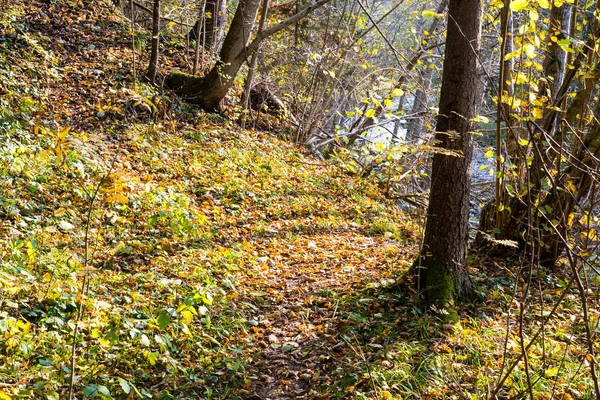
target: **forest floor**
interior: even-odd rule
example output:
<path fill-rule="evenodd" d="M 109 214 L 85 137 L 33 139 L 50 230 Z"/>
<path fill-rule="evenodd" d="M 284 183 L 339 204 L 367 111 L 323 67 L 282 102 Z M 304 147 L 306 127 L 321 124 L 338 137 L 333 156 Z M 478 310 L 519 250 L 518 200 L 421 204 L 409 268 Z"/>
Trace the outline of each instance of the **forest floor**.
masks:
<path fill-rule="evenodd" d="M 74 361 L 73 387 L 76 398 L 241 399 L 400 399 L 485 398 L 500 375 L 504 359 L 508 364 L 520 353 L 519 335 L 506 332 L 506 316 L 517 311 L 506 262 L 484 258 L 471 259 L 469 270 L 484 300 L 460 308 L 460 325 L 440 325 L 440 314 L 423 313 L 398 283 L 417 253 L 423 221 L 402 211 L 395 202 L 384 198 L 375 179 L 359 179 L 340 168 L 303 155 L 301 150 L 265 132 L 241 130 L 234 121 L 191 108 L 145 84 L 132 85 L 131 52 L 127 22 L 107 4 L 94 1 L 0 2 L 4 13 L 0 17 L 0 137 L 4 144 L 0 153 L 0 228 L 2 260 L 0 266 L 0 398 L 68 398 Z M 581 372 L 582 355 L 568 309 L 561 308 L 550 333 L 530 361 L 540 398 L 581 398 L 591 391 L 589 377 Z M 499 398 L 520 398 L 527 381 L 521 365 L 506 381 Z M 548 278 L 543 289 L 550 303 L 563 283 Z M 185 67 L 187 58 L 175 55 L 164 60 L 164 68 Z M 540 319 L 534 316 L 528 323 L 526 336 L 535 331 Z M 137 40 L 144 44 L 150 35 L 141 32 Z"/>

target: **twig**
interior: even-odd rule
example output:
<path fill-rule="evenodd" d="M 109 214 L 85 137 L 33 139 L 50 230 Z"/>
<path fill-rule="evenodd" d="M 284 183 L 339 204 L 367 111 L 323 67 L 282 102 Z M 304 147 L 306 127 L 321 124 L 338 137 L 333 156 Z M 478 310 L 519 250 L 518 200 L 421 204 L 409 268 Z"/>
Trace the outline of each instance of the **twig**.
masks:
<path fill-rule="evenodd" d="M 342 336 L 342 338 L 350 347 L 356 354 L 360 356 L 365 363 L 369 377 L 371 385 L 372 385 L 376 400 L 380 399 L 377 388 L 371 369 L 370 364 L 361 348 L 357 338 L 355 334 L 353 336 L 358 348 L 354 347 L 346 338 Z"/>
<path fill-rule="evenodd" d="M 132 65 L 133 85 L 133 89 L 135 93 L 136 89 L 136 70 L 135 47 L 135 26 L 134 5 L 134 1 L 130 0 L 131 18 L 131 24 L 132 46 Z"/>
<path fill-rule="evenodd" d="M 163 20 L 174 23 L 175 24 L 191 28 L 194 26 L 180 21 L 176 21 L 172 19 L 166 17 L 162 17 Z M 151 14 L 153 13 L 153 11 L 144 5 L 139 3 L 135 1 L 133 1 L 133 5 Z"/>
<path fill-rule="evenodd" d="M 83 300 L 85 291 L 89 278 L 88 270 L 90 262 L 89 253 L 89 233 L 91 225 L 91 216 L 94 208 L 94 204 L 101 186 L 105 180 L 109 176 L 113 169 L 116 162 L 116 157 L 115 157 L 109 169 L 104 176 L 97 184 L 89 200 L 89 207 L 87 212 L 84 239 L 84 253 L 83 268 L 84 274 L 80 292 L 81 298 L 77 306 L 77 314 L 72 338 L 71 357 L 71 364 L 69 388 L 69 400 L 73 400 L 73 395 L 75 380 L 75 368 L 77 344 L 77 337 L 79 325 L 83 315 Z"/>

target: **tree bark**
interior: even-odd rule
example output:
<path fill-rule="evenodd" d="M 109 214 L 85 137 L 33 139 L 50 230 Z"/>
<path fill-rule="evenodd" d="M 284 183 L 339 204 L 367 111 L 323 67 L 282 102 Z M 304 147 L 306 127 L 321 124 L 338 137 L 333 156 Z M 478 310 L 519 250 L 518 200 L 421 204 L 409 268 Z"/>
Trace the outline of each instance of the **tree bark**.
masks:
<path fill-rule="evenodd" d="M 175 90 L 190 103 L 198 105 L 207 110 L 219 110 L 221 102 L 231 87 L 238 72 L 245 60 L 243 53 L 248 43 L 261 0 L 240 0 L 235 14 L 219 55 L 219 61 L 209 72 L 206 76 L 201 78 L 188 76 L 180 73 L 173 73 L 166 81 L 167 85 Z"/>
<path fill-rule="evenodd" d="M 548 53 L 545 58 L 543 67 L 546 77 L 546 84 L 541 86 L 540 95 L 547 95 L 546 88 L 549 92 L 550 103 L 556 100 L 556 91 L 561 87 L 565 74 L 567 57 L 567 53 L 558 43 L 558 41 L 565 39 L 570 31 L 571 13 L 571 4 L 564 4 L 560 6 L 553 6 L 550 19 L 551 23 L 551 34 L 557 37 L 557 41 L 551 43 Z"/>
<path fill-rule="evenodd" d="M 300 19 L 331 1 L 332 0 L 318 0 L 293 16 L 257 34 L 249 45 L 248 43 L 261 0 L 240 0 L 235 14 L 219 55 L 219 62 L 203 77 L 196 77 L 177 72 L 170 75 L 165 81 L 166 85 L 172 89 L 190 103 L 198 105 L 206 110 L 215 111 L 220 110 L 220 104 L 233 84 L 236 77 L 242 65 L 258 48 L 261 43 L 268 37 L 293 24 Z"/>
<path fill-rule="evenodd" d="M 433 157 L 432 179 L 423 249 L 414 266 L 418 291 L 423 295 L 426 304 L 451 309 L 454 301 L 467 297 L 471 293 L 472 285 L 465 268 L 468 232 L 470 177 L 470 169 L 473 147 L 472 128 L 480 91 L 477 60 L 481 36 L 482 0 L 451 0 L 449 4 L 447 33 L 439 111 L 436 129 L 437 151 Z"/>
<path fill-rule="evenodd" d="M 153 19 L 152 36 L 151 53 L 148 70 L 146 76 L 149 81 L 153 84 L 155 83 L 158 66 L 158 58 L 160 39 L 160 0 L 154 0 L 153 7 Z"/>
<path fill-rule="evenodd" d="M 194 40 L 199 39 L 203 48 L 211 52 L 216 55 L 219 54 L 225 34 L 227 0 L 206 0 L 204 18 L 204 22 L 200 17 L 196 22 L 193 28 L 189 31 L 188 36 L 190 40 Z M 206 12 L 210 12 L 210 16 L 206 16 Z"/>

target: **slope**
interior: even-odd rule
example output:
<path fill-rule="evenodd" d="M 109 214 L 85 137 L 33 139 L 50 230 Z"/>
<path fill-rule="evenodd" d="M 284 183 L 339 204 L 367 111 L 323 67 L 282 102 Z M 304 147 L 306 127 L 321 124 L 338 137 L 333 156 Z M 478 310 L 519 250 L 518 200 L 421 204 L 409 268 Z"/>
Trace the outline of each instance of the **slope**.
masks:
<path fill-rule="evenodd" d="M 394 204 L 383 199 L 374 183 L 358 181 L 337 168 L 304 157 L 296 148 L 267 134 L 241 130 L 218 116 L 203 114 L 177 103 L 158 119 L 154 88 L 140 84 L 132 91 L 129 41 L 126 22 L 107 3 L 73 2 L 14 3 L 2 22 L 2 163 L 2 276 L 3 296 L 1 345 L 5 356 L 0 364 L 6 395 L 66 398 L 70 389 L 72 360 L 75 366 L 73 391 L 77 396 L 182 398 L 254 396 L 276 398 L 313 397 L 341 379 L 361 380 L 363 371 L 350 365 L 340 370 L 338 360 L 354 346 L 340 337 L 350 322 L 338 318 L 347 314 L 345 301 L 368 287 L 392 284 L 413 250 L 409 238 L 413 227 Z"/>
<path fill-rule="evenodd" d="M 245 399 L 426 399 L 485 398 L 514 361 L 516 366 L 501 386 L 498 398 L 524 398 L 530 380 L 538 398 L 592 398 L 592 379 L 584 363 L 594 359 L 586 352 L 577 293 L 563 277 L 536 272 L 536 302 L 522 303 L 515 301 L 518 285 L 528 285 L 528 266 L 484 257 L 472 258 L 468 269 L 483 297 L 476 307 L 464 305 L 458 326 L 440 326 L 436 313 L 425 313 L 396 284 L 416 253 L 421 222 L 403 213 L 394 202 L 385 199 L 375 181 L 350 176 L 342 169 L 305 156 L 301 150 L 267 133 L 243 130 L 222 116 L 199 112 L 158 89 L 133 80 L 131 41 L 135 44 L 137 76 L 145 63 L 150 34 L 139 27 L 132 35 L 128 22 L 110 2 L 93 0 L 0 1 L 0 210 L 0 398 L 72 398 Z M 174 37 L 165 42 L 162 70 L 185 66 L 192 56 Z M 529 376 L 520 359 L 521 350 L 540 329 L 544 333 L 528 352 Z M 589 311 L 596 322 L 600 316 L 597 306 Z"/>

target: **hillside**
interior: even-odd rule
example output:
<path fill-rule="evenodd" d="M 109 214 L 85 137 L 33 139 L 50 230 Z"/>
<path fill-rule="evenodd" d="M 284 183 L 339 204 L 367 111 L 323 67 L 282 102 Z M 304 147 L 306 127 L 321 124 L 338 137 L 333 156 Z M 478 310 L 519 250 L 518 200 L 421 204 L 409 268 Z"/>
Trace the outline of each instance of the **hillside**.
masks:
<path fill-rule="evenodd" d="M 507 351 L 519 353 L 519 341 L 506 333 L 505 316 L 513 307 L 510 283 L 501 274 L 506 264 L 483 257 L 469 267 L 480 293 L 485 295 L 476 309 L 464 308 L 458 326 L 441 325 L 437 315 L 424 313 L 398 283 L 418 253 L 422 221 L 402 211 L 398 203 L 385 198 L 375 180 L 358 178 L 336 165 L 313 158 L 272 132 L 239 129 L 236 120 L 190 107 L 168 92 L 140 82 L 132 85 L 132 54 L 126 19 L 109 2 L 85 0 L 27 2 L 0 0 L 4 12 L 0 17 L 0 222 L 0 288 L 0 399 L 41 399 L 92 398 L 222 399 L 445 398 L 485 398 Z M 589 377 L 579 373 L 581 354 L 577 349 L 564 357 L 563 345 L 570 342 L 568 303 L 551 326 L 555 330 L 529 362 L 546 365 L 547 374 L 539 376 L 541 394 L 583 399 L 590 387 Z M 519 398 L 526 378 L 516 372 L 506 383 L 505 398 Z M 164 59 L 164 70 L 185 61 L 177 47 Z M 559 366 L 565 371 L 557 390 L 553 385 Z M 552 298 L 559 295 L 554 280 L 548 279 Z M 137 59 L 138 76 L 148 60 Z"/>
<path fill-rule="evenodd" d="M 238 396 L 262 391 L 307 393 L 310 387 L 324 387 L 336 381 L 334 355 L 344 354 L 352 344 L 341 341 L 340 325 L 332 319 L 349 312 L 345 304 L 370 285 L 395 279 L 413 253 L 411 226 L 392 203 L 384 201 L 372 183 L 358 182 L 338 169 L 304 157 L 296 148 L 265 133 L 243 131 L 222 118 L 190 109 L 154 124 L 147 114 L 130 106 L 150 96 L 132 92 L 127 63 L 130 52 L 119 28 L 123 21 L 108 8 L 73 4 L 15 6 L 3 24 L 2 76 L 3 194 L 3 255 L 2 278 L 5 295 L 2 320 L 4 330 L 2 372 L 6 394 L 66 398 L 73 330 L 77 324 L 76 391 L 79 395 L 121 397 L 125 393 L 183 398 L 225 396 L 235 383 Z M 114 114 L 100 118 L 100 111 Z"/>

